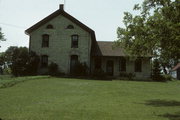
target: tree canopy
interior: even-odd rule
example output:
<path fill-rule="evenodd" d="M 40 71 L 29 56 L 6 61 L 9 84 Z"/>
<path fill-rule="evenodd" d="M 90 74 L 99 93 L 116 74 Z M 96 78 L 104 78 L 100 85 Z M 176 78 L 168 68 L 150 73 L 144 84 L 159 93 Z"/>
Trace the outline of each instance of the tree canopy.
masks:
<path fill-rule="evenodd" d="M 0 40 L 2 41 L 6 40 L 4 38 L 4 35 L 1 31 L 1 26 L 0 28 Z"/>
<path fill-rule="evenodd" d="M 158 58 L 160 61 L 161 66 L 165 69 L 164 70 L 165 74 L 167 72 L 165 68 L 171 68 L 174 64 L 178 64 L 177 63 L 180 58 L 180 1 L 178 0 L 144 0 L 144 1 L 141 5 L 137 4 L 134 6 L 134 10 L 139 12 L 140 13 L 136 15 L 130 14 L 132 13 L 126 12 L 124 14 L 124 18 L 123 23 L 124 21 L 125 28 L 120 27 L 117 29 L 118 39 L 116 43 L 127 51 L 127 54 L 138 56 L 144 56 L 150 54 L 154 57 Z"/>
<path fill-rule="evenodd" d="M 38 55 L 34 52 L 29 52 L 28 49 L 29 48 L 23 47 L 12 46 L 10 47 L 4 52 L 0 54 L 0 66 L 2 66 L 6 64 L 11 68 L 11 71 L 14 76 L 18 76 L 31 75 L 36 75 L 37 73 L 37 71 L 39 63 L 40 60 Z"/>

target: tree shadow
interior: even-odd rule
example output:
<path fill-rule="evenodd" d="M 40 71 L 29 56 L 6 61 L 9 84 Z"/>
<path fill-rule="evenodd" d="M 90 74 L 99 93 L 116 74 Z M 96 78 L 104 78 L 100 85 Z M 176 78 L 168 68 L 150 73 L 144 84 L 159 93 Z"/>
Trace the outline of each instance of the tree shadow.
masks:
<path fill-rule="evenodd" d="M 155 100 L 150 100 L 146 101 L 145 105 L 148 105 L 156 107 L 179 107 L 180 105 L 180 101 L 170 100 L 163 100 L 157 99 Z M 166 118 L 170 120 L 180 120 L 180 112 L 176 113 L 168 113 L 161 115 L 157 115 L 157 116 Z"/>
<path fill-rule="evenodd" d="M 156 99 L 158 100 L 150 100 L 145 103 L 145 105 L 149 105 L 157 107 L 167 107 L 170 106 L 168 107 L 173 106 L 180 106 L 180 101 L 170 100 L 162 100 Z"/>
<path fill-rule="evenodd" d="M 170 114 L 169 113 L 162 115 L 157 115 L 161 117 L 168 118 L 170 120 L 180 120 L 180 113 Z"/>

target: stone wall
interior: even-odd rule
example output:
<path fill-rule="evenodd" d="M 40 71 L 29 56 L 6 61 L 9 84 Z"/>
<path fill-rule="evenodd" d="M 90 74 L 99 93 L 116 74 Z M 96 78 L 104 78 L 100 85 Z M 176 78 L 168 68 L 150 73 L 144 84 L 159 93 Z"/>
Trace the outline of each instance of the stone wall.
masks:
<path fill-rule="evenodd" d="M 86 62 L 89 67 L 90 65 L 90 61 L 91 41 L 91 37 L 90 33 L 82 29 L 82 28 L 75 24 L 73 22 L 61 15 L 58 16 L 47 23 L 43 25 L 37 29 L 33 31 L 30 35 L 30 50 L 35 52 L 39 55 L 48 55 L 49 63 L 54 62 L 58 64 L 60 70 L 65 73 L 68 74 L 70 71 L 70 56 L 73 55 L 78 55 L 79 61 L 82 62 Z M 78 48 L 71 48 L 71 35 L 72 35 L 75 34 L 79 35 L 79 41 Z M 48 34 L 50 35 L 49 46 L 48 48 L 42 48 L 42 35 L 44 34 Z M 55 28 L 51 29 L 46 29 L 46 26 L 50 24 Z M 73 25 L 74 27 L 74 29 L 67 29 L 68 24 L 69 25 Z"/>

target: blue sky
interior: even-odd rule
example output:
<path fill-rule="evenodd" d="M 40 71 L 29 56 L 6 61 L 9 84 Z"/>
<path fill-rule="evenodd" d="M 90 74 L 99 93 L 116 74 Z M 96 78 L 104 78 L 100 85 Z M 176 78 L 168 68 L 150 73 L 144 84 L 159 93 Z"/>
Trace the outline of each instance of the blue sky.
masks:
<path fill-rule="evenodd" d="M 59 4 L 62 4 L 64 0 L 0 0 L 0 27 L 1 27 L 7 41 L 3 42 L 0 43 L 2 47 L 0 48 L 0 52 L 4 51 L 10 46 L 28 46 L 29 41 L 29 37 L 24 33 L 25 30 L 44 18 L 55 11 L 59 8 Z M 65 9 L 66 13 L 67 12 L 88 26 L 95 31 L 96 35 L 96 39 L 99 41 L 112 41 L 116 40 L 116 35 L 117 37 L 116 31 L 118 27 L 123 27 L 123 20 L 124 12 L 127 11 L 132 13 L 134 4 L 141 3 L 144 1 L 142 0 L 66 0 Z"/>

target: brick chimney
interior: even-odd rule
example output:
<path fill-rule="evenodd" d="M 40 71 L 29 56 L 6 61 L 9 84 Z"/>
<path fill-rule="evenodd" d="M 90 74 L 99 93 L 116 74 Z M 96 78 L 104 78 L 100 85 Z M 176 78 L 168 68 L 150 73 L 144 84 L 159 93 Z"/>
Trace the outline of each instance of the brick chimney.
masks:
<path fill-rule="evenodd" d="M 59 7 L 59 9 L 64 11 L 64 4 L 60 4 Z"/>

